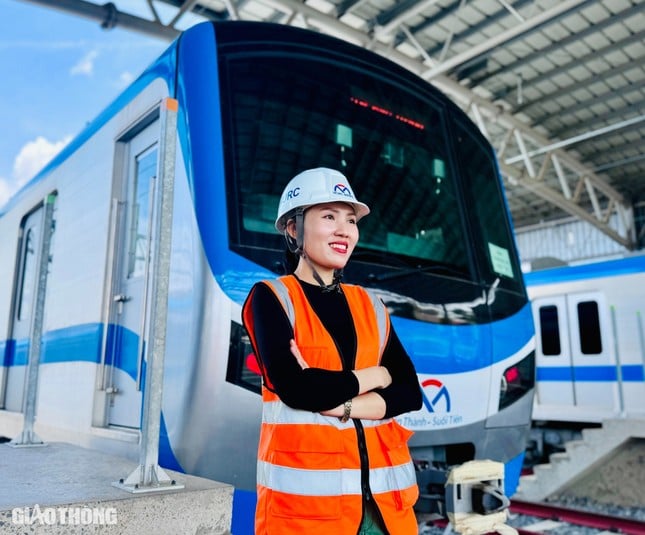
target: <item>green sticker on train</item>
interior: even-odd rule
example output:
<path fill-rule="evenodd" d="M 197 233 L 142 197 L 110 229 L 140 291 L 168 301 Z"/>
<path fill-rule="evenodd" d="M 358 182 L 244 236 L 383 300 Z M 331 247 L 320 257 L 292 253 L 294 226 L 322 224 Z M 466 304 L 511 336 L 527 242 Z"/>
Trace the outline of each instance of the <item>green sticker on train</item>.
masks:
<path fill-rule="evenodd" d="M 508 250 L 498 246 L 489 242 L 488 245 L 490 257 L 493 269 L 497 274 L 513 278 L 513 271 L 510 256 Z"/>

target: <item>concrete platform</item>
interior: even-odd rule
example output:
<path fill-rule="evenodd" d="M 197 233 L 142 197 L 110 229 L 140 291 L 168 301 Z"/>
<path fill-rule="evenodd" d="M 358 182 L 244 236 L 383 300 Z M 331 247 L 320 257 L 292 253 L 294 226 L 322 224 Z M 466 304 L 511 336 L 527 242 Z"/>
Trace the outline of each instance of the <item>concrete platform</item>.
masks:
<path fill-rule="evenodd" d="M 0 534 L 90 534 L 97 533 L 113 535 L 173 534 L 217 535 L 230 533 L 232 516 L 233 487 L 206 479 L 164 470 L 173 479 L 185 488 L 142 493 L 133 493 L 114 487 L 112 483 L 128 476 L 136 469 L 137 463 L 118 457 L 64 443 L 50 443 L 44 446 L 17 448 L 0 443 Z"/>
<path fill-rule="evenodd" d="M 522 476 L 516 493 L 513 498 L 518 500 L 540 502 L 558 493 L 569 485 L 595 470 L 610 460 L 630 438 L 645 439 L 645 419 L 614 419 L 603 421 L 601 428 L 591 428 L 582 430 L 582 440 L 569 441 L 565 445 L 565 451 L 552 454 L 549 458 L 549 463 L 536 465 L 533 470 L 533 474 Z"/>

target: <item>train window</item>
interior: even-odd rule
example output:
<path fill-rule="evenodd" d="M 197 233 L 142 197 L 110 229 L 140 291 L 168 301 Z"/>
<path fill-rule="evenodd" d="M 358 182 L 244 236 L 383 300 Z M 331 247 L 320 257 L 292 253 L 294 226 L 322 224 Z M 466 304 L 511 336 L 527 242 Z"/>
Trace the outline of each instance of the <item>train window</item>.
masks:
<path fill-rule="evenodd" d="M 248 336 L 243 326 L 235 322 L 231 322 L 231 329 L 226 381 L 257 393 L 261 393 L 261 373 Z"/>
<path fill-rule="evenodd" d="M 541 343 L 542 349 L 542 354 L 546 356 L 553 356 L 561 354 L 561 347 L 557 307 L 553 304 L 548 306 L 544 306 L 539 309 Z"/>
<path fill-rule="evenodd" d="M 499 208 L 505 205 L 504 195 L 499 178 L 495 158 L 488 144 L 473 125 L 464 125 L 459 121 L 455 121 L 457 129 L 455 148 L 464 184 L 464 193 L 467 197 L 473 229 L 478 234 L 474 243 L 480 269 L 486 282 L 491 283 L 498 278 L 500 288 L 514 291 L 522 295 L 524 294 L 519 266 L 515 260 L 515 246 L 505 210 Z"/>
<path fill-rule="evenodd" d="M 132 210 L 130 217 L 130 247 L 128 261 L 128 278 L 140 277 L 144 274 L 148 253 L 148 242 L 150 219 L 151 215 L 150 208 L 151 181 L 157 176 L 157 149 L 156 147 L 137 156 L 135 160 L 135 170 L 133 184 L 134 188 Z"/>
<path fill-rule="evenodd" d="M 36 280 L 35 275 L 36 264 L 35 237 L 35 228 L 29 228 L 26 233 L 25 238 L 22 261 L 22 274 L 20 284 L 20 297 L 18 301 L 17 317 L 19 321 L 29 316 L 33 300 L 33 295 Z"/>
<path fill-rule="evenodd" d="M 581 353 L 589 355 L 602 353 L 602 344 L 600 328 L 600 323 L 598 305 L 596 301 L 585 301 L 577 304 L 578 318 L 578 323 L 580 339 Z"/>

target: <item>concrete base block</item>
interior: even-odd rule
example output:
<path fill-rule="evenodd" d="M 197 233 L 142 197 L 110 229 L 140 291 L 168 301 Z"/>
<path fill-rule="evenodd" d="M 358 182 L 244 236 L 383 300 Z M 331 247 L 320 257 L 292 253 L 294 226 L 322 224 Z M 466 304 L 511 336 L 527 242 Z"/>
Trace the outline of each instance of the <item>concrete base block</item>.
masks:
<path fill-rule="evenodd" d="M 233 486 L 167 470 L 167 474 L 185 488 L 133 493 L 114 487 L 112 483 L 128 476 L 138 466 L 132 461 L 67 444 L 51 443 L 43 447 L 33 448 L 17 448 L 4 444 L 0 444 L 0 534 L 43 534 L 52 535 L 76 533 L 89 534 L 97 533 L 114 535 L 169 534 L 222 535 L 230 533 L 232 514 Z"/>

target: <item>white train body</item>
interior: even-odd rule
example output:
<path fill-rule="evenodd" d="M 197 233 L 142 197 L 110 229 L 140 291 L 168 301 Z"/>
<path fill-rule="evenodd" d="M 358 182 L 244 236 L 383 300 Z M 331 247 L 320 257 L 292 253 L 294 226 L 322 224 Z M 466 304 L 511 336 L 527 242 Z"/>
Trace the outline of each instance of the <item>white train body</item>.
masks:
<path fill-rule="evenodd" d="M 645 256 L 635 256 L 594 264 L 549 269 L 526 274 L 525 278 L 536 324 L 536 392 L 534 400 L 533 421 L 549 421 L 599 423 L 608 418 L 645 418 L 645 320 L 643 316 L 645 301 Z"/>

